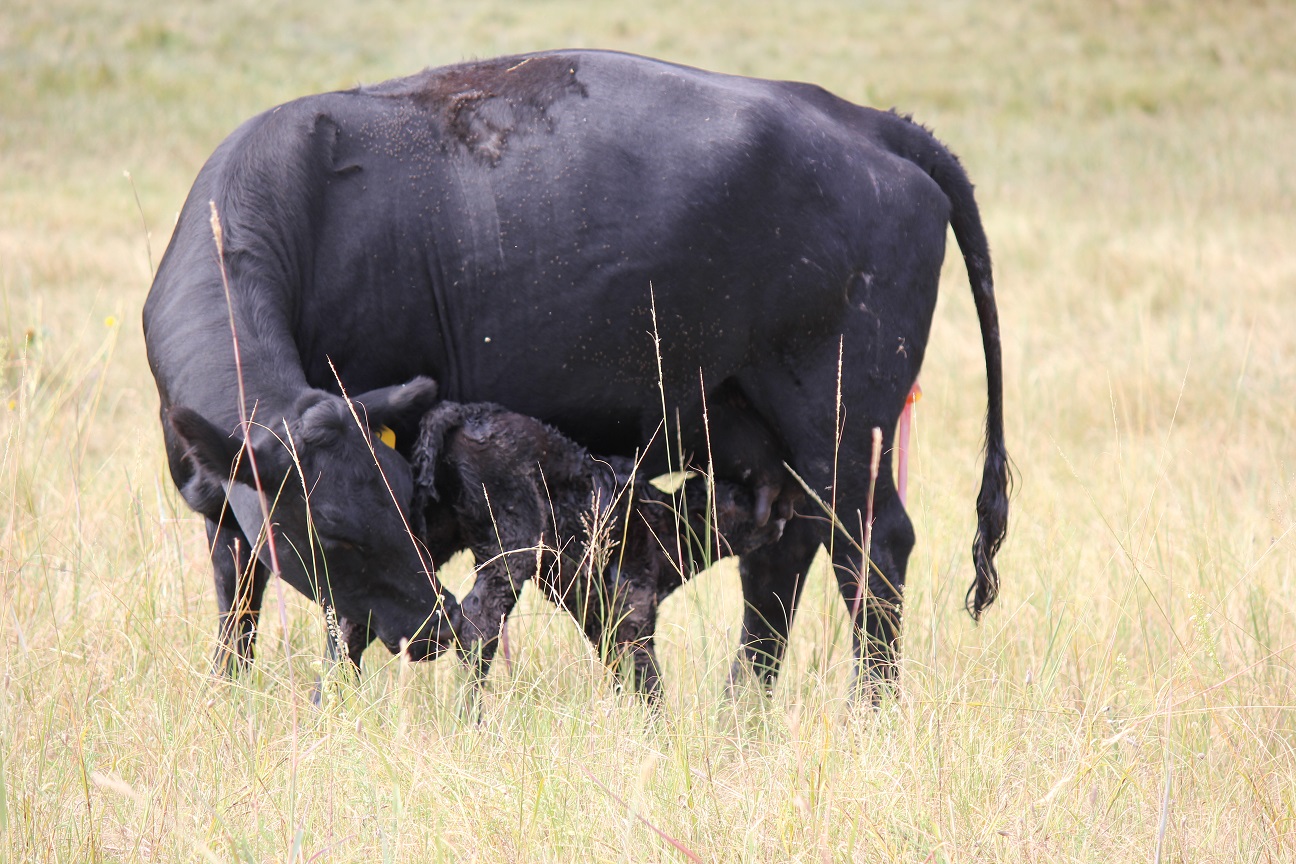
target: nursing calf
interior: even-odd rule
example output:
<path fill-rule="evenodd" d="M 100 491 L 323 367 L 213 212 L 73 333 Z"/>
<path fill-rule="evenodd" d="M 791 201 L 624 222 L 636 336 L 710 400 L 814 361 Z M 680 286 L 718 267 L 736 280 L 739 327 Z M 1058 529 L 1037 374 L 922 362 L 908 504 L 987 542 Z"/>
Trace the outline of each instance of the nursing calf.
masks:
<path fill-rule="evenodd" d="M 691 575 L 698 562 L 747 552 L 780 538 L 784 518 L 757 519 L 761 504 L 748 486 L 692 479 L 674 496 L 652 486 L 628 457 L 595 457 L 547 424 L 489 403 L 462 404 L 445 401 L 426 415 L 413 451 L 415 523 L 435 560 L 444 560 L 460 548 L 472 549 L 477 561 L 476 583 L 460 605 L 456 627 L 461 653 L 473 666 L 477 681 L 485 677 L 498 645 L 500 632 L 526 580 L 532 578 L 551 601 L 568 611 L 610 664 L 629 660 L 635 689 L 655 699 L 661 687 L 653 640 L 658 602 Z M 772 464 L 759 444 L 752 448 L 752 464 Z"/>

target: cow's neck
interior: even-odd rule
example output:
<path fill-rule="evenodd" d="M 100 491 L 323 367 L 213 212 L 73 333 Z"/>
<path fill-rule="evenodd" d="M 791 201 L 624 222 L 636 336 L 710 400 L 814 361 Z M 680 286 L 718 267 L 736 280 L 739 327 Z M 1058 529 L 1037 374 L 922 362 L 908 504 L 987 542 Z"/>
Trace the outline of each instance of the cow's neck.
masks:
<path fill-rule="evenodd" d="M 155 337 L 156 343 L 175 343 L 162 348 L 171 358 L 166 377 L 167 402 L 196 410 L 220 428 L 233 430 L 243 418 L 279 431 L 285 419 L 294 419 L 294 404 L 308 388 L 295 345 L 282 317 L 255 300 L 241 303 L 239 295 L 235 293 L 233 326 L 222 288 L 219 294 L 203 304 L 194 303 L 176 316 L 182 320 L 163 336 Z M 246 417 L 239 408 L 240 382 Z"/>

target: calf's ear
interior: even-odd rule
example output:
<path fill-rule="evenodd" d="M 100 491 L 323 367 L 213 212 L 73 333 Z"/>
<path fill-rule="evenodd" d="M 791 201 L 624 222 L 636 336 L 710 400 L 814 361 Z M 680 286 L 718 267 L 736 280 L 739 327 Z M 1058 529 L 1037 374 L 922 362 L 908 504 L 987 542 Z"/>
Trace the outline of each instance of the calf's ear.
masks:
<path fill-rule="evenodd" d="M 241 453 L 243 446 L 242 441 L 222 432 L 218 428 L 192 409 L 180 405 L 169 409 L 167 416 L 173 430 L 186 447 L 186 457 L 191 459 L 202 469 L 218 476 L 251 485 L 255 482 L 247 455 Z"/>
<path fill-rule="evenodd" d="M 366 418 L 371 429 L 378 430 L 385 427 L 395 430 L 397 437 L 408 440 L 414 434 L 423 415 L 437 404 L 438 388 L 435 381 L 427 377 L 419 376 L 401 385 L 371 390 L 352 399 L 362 407 L 361 417 Z"/>

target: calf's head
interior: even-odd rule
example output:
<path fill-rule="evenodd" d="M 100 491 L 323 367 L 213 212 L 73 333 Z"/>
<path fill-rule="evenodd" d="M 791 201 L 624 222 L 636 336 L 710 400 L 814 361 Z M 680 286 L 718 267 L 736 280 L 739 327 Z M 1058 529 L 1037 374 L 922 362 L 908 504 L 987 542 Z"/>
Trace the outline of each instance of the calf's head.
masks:
<path fill-rule="evenodd" d="M 260 426 L 254 417 L 249 458 L 244 440 L 221 430 L 190 409 L 173 406 L 167 417 L 198 468 L 222 479 L 229 506 L 246 536 L 259 544 L 259 557 L 267 566 L 277 564 L 282 578 L 302 593 L 332 607 L 351 624 L 366 626 L 394 653 L 406 639 L 412 660 L 432 659 L 453 642 L 451 622 L 458 619 L 457 600 L 442 588 L 424 551 L 409 530 L 412 477 L 409 462 L 380 439 L 383 427 L 412 428 L 436 400 L 436 384 L 427 378 L 417 378 L 405 385 L 375 390 L 354 398 L 350 406 L 340 397 L 320 391 L 307 391 L 281 421 Z M 274 555 L 262 530 L 267 510 Z"/>

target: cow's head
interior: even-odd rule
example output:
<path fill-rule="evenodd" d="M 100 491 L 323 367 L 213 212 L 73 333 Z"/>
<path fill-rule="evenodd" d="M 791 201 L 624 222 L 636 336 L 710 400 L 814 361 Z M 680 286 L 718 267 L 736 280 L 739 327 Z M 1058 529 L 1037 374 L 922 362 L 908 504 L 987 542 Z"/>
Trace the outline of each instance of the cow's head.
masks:
<path fill-rule="evenodd" d="M 429 558 L 409 530 L 412 477 L 409 462 L 381 439 L 383 427 L 412 429 L 436 400 L 436 384 L 428 378 L 417 378 L 405 385 L 380 389 L 355 397 L 349 406 L 340 396 L 313 390 L 300 397 L 287 418 L 261 426 L 254 416 L 251 440 L 255 471 L 240 436 L 227 434 L 188 408 L 173 407 L 167 416 L 198 468 L 222 478 L 231 510 L 249 539 L 262 534 L 264 496 L 281 576 L 301 592 L 336 609 L 339 616 L 356 625 L 365 624 L 394 653 L 406 639 L 411 659 L 431 659 L 453 643 L 451 622 L 458 619 L 457 601 L 438 583 Z M 259 556 L 266 565 L 274 564 L 267 544 L 262 543 Z"/>

